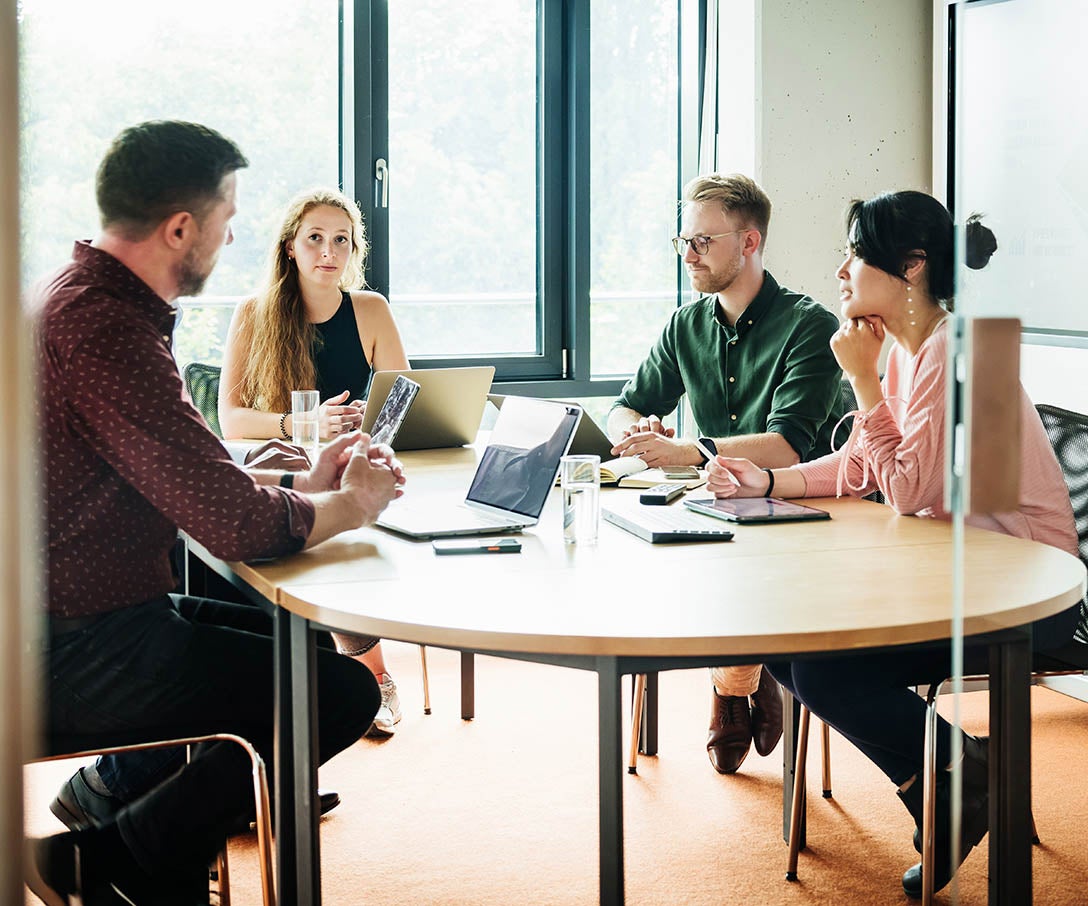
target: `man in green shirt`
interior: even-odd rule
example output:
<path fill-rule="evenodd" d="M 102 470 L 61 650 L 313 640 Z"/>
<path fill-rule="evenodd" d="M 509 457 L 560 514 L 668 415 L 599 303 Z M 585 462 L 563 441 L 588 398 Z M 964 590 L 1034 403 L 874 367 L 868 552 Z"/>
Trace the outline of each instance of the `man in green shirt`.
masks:
<path fill-rule="evenodd" d="M 809 297 L 784 288 L 762 267 L 772 203 L 760 187 L 747 176 L 715 174 L 696 178 L 685 187 L 681 235 L 672 241 L 686 266 L 693 287 L 705 296 L 677 310 L 613 407 L 607 422 L 615 456 L 639 456 L 651 467 L 705 464 L 698 447 L 662 425 L 661 418 L 672 412 L 686 393 L 704 446 L 720 455 L 746 458 L 767 469 L 786 467 L 830 452 L 831 431 L 842 413 L 839 391 L 841 372 L 828 344 L 839 323 L 835 315 Z M 708 751 L 711 763 L 720 773 L 736 772 L 754 740 L 760 755 L 770 754 L 782 734 L 781 690 L 767 672 L 755 665 L 713 669 L 714 689 Z"/>

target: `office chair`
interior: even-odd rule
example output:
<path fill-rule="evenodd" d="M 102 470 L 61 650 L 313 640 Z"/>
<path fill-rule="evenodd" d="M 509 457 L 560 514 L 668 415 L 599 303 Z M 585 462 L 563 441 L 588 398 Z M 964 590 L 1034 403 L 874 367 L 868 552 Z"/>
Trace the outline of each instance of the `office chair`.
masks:
<path fill-rule="evenodd" d="M 1081 559 L 1088 565 L 1088 416 L 1046 404 L 1038 404 L 1036 408 L 1053 447 L 1068 487 L 1076 524 Z M 924 745 L 924 804 L 922 833 L 923 851 L 923 906 L 932 906 L 934 892 L 932 886 L 935 853 L 933 844 L 936 818 L 935 795 L 937 770 L 936 759 L 936 699 L 947 682 L 947 678 L 930 685 L 928 692 Z M 1033 654 L 1032 678 L 1088 673 L 1088 602 L 1081 601 L 1080 616 L 1074 638 L 1059 649 Z M 809 718 L 808 709 L 802 706 L 798 743 L 794 795 L 791 812 L 790 847 L 786 880 L 796 881 L 799 840 L 798 834 L 805 777 L 805 759 Z M 989 680 L 987 675 L 964 676 L 964 682 Z M 1032 837 L 1035 844 L 1040 842 L 1032 817 Z"/>
<path fill-rule="evenodd" d="M 218 415 L 218 395 L 221 367 L 195 362 L 191 362 L 184 367 L 183 377 L 186 388 L 193 405 L 203 417 L 209 428 L 219 437 L 223 437 Z"/>
<path fill-rule="evenodd" d="M 195 737 L 110 747 L 97 747 L 75 751 L 50 754 L 32 759 L 29 763 L 56 761 L 163 748 L 188 747 L 210 742 L 232 742 L 246 749 L 252 763 L 259 864 L 263 906 L 276 906 L 276 897 L 274 884 L 271 815 L 266 769 L 262 758 L 248 741 L 236 735 L 225 732 Z M 230 906 L 231 902 L 227 845 L 225 843 L 217 858 L 217 879 L 220 906 Z"/>

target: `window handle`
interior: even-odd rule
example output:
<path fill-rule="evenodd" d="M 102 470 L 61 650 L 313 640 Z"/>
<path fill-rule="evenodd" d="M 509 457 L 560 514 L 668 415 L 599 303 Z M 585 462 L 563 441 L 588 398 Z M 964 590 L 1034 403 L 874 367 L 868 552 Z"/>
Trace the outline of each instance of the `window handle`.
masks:
<path fill-rule="evenodd" d="M 380 194 L 380 207 L 384 209 L 388 209 L 389 183 L 389 168 L 387 162 L 384 158 L 379 158 L 375 164 L 375 180 L 381 185 Z"/>

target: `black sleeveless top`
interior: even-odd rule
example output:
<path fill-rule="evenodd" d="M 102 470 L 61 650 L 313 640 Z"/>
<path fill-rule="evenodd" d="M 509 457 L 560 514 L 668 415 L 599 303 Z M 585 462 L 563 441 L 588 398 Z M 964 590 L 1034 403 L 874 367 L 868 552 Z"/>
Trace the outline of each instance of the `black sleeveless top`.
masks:
<path fill-rule="evenodd" d="M 342 303 L 330 319 L 322 323 L 314 323 L 315 336 L 312 354 L 316 372 L 317 389 L 322 402 L 346 390 L 350 391 L 347 401 L 364 399 L 371 373 L 371 365 L 367 361 L 363 349 L 351 298 L 349 292 L 342 292 Z"/>

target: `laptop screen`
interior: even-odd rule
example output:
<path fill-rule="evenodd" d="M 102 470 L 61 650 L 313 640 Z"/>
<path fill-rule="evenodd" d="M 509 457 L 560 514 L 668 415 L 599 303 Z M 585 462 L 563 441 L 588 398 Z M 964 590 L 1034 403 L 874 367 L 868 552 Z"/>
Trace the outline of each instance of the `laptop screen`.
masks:
<path fill-rule="evenodd" d="M 538 519 L 558 473 L 560 460 L 569 447 L 581 415 L 581 409 L 577 406 L 519 397 L 506 397 L 466 498 L 470 502 L 487 505 Z"/>

